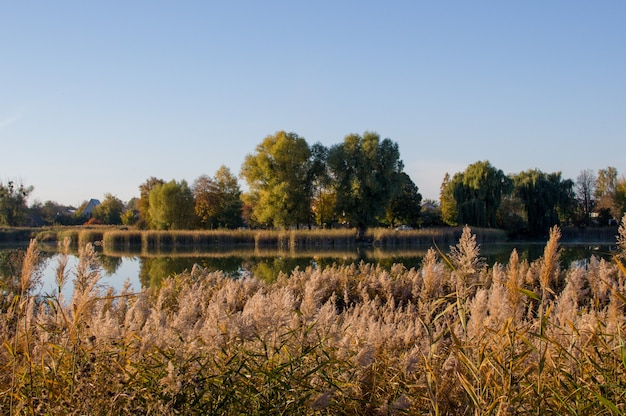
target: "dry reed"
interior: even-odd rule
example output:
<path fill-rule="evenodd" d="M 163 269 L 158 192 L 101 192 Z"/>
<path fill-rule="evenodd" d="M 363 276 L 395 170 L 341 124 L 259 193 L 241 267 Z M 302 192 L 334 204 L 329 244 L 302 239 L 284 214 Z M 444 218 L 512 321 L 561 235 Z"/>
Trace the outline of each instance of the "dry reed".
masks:
<path fill-rule="evenodd" d="M 575 265 L 565 270 L 559 266 L 558 228 L 553 230 L 542 259 L 533 262 L 521 261 L 513 251 L 507 265 L 484 266 L 475 236 L 466 227 L 449 258 L 429 249 L 420 268 L 408 269 L 399 263 L 390 269 L 370 264 L 296 270 L 270 284 L 253 277 L 236 280 L 199 268 L 168 278 L 160 285 L 133 294 L 125 290 L 117 294 L 100 285 L 100 273 L 91 244 L 81 248 L 79 265 L 72 271 L 75 291 L 71 299 L 63 299 L 60 291 L 44 296 L 35 296 L 36 270 L 32 268 L 34 252 L 26 256 L 20 289 L 0 318 L 3 346 L 0 352 L 0 412 L 7 414 L 263 414 L 328 415 L 383 414 L 499 415 L 625 414 L 626 410 L 625 277 L 620 265 L 592 258 L 585 268 Z M 59 286 L 67 279 L 65 266 L 59 263 Z M 623 225 L 619 239 L 623 251 L 626 231 Z"/>

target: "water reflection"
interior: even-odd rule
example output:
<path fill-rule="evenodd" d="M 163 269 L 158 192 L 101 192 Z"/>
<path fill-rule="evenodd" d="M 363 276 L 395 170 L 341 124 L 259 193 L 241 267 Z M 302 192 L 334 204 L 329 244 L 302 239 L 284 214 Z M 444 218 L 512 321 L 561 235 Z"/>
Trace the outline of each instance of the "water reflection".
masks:
<path fill-rule="evenodd" d="M 288 274 L 296 268 L 303 270 L 308 267 L 323 268 L 333 265 L 344 265 L 362 262 L 378 264 L 389 270 L 394 264 L 402 263 L 407 269 L 419 267 L 429 247 L 419 249 L 399 251 L 393 251 L 370 248 L 351 251 L 329 251 L 325 252 L 265 250 L 261 251 L 256 249 L 221 252 L 143 256 L 138 257 L 140 262 L 139 279 L 143 287 L 157 285 L 168 276 L 190 270 L 196 265 L 211 271 L 220 271 L 234 278 L 251 275 L 268 282 L 274 281 L 281 273 Z M 489 266 L 508 263 L 512 251 L 516 249 L 521 260 L 534 261 L 543 255 L 545 244 L 510 244 L 488 245 L 481 247 L 481 255 Z M 609 260 L 616 247 L 607 245 L 561 245 L 561 265 L 568 268 L 571 262 L 589 259 L 592 255 Z M 110 265 L 115 264 L 114 260 L 105 260 Z M 121 257 L 116 257 L 120 263 L 121 264 Z M 112 275 L 115 271 L 109 271 Z"/>
<path fill-rule="evenodd" d="M 394 251 L 371 248 L 361 248 L 357 250 L 343 250 L 319 252 L 315 251 L 290 251 L 252 248 L 233 251 L 218 251 L 146 255 L 135 252 L 109 254 L 100 252 L 98 255 L 104 276 L 108 278 L 108 283 L 118 290 L 128 278 L 135 290 L 160 284 L 166 277 L 192 269 L 195 264 L 211 271 L 221 271 L 234 278 L 252 275 L 271 283 L 282 273 L 288 274 L 296 268 L 303 269 L 310 267 L 324 268 L 333 264 L 342 265 L 362 262 L 379 264 L 388 270 L 393 264 L 402 263 L 407 269 L 420 267 L 421 262 L 429 247 L 425 246 L 417 249 Z M 490 266 L 496 263 L 507 264 L 513 249 L 517 249 L 520 259 L 533 261 L 543 255 L 545 243 L 529 244 L 502 244 L 481 246 L 481 255 Z M 561 265 L 566 268 L 573 262 L 589 259 L 593 255 L 609 260 L 616 246 L 606 245 L 577 245 L 561 244 Z M 26 247 L 0 247 L 0 276 L 19 276 L 21 272 L 21 260 Z M 53 271 L 56 266 L 56 248 L 44 247 L 42 251 L 42 267 L 49 271 L 44 271 L 44 284 L 49 280 L 54 283 Z M 71 253 L 69 264 L 77 264 L 76 253 Z"/>
<path fill-rule="evenodd" d="M 6 245 L 0 246 L 0 290 L 6 291 L 7 287 L 19 284 L 19 280 L 21 275 L 23 262 L 28 245 L 24 244 L 22 245 Z M 53 257 L 54 253 L 43 252 L 39 257 L 38 264 L 38 269 L 43 269 L 51 257 Z"/>

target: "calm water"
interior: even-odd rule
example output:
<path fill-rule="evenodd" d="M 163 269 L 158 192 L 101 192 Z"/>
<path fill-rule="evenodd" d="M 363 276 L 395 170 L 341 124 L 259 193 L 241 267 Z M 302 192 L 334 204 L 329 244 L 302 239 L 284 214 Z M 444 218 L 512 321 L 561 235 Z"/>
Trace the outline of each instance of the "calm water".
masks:
<path fill-rule="evenodd" d="M 235 278 L 251 274 L 271 282 L 281 273 L 288 273 L 296 268 L 323 267 L 335 264 L 349 264 L 361 262 L 377 263 L 384 267 L 390 267 L 396 263 L 403 263 L 407 268 L 419 267 L 428 247 L 402 251 L 385 251 L 377 249 L 366 249 L 351 251 L 309 252 L 305 251 L 287 252 L 273 250 L 261 251 L 253 249 L 223 252 L 198 253 L 178 255 L 154 255 L 146 257 L 131 254 L 120 256 L 108 256 L 98 254 L 102 269 L 102 284 L 112 287 L 119 291 L 127 280 L 135 290 L 157 284 L 167 276 L 189 270 L 196 264 L 212 271 L 221 271 Z M 511 252 L 515 247 L 522 259 L 535 260 L 543 254 L 545 244 L 520 244 L 506 243 L 502 244 L 481 246 L 481 254 L 490 266 L 496 263 L 507 263 Z M 593 255 L 609 259 L 616 247 L 604 244 L 593 245 L 587 244 L 561 244 L 561 262 L 564 267 L 575 261 L 586 261 Z M 52 293 L 57 289 L 54 280 L 55 272 L 58 262 L 58 254 L 49 250 L 42 252 L 43 287 L 41 293 Z M 11 263 L 11 259 L 26 247 L 5 246 L 0 248 L 0 276 L 20 274 Z M 71 282 L 78 259 L 76 255 L 70 255 L 68 261 Z M 63 291 L 67 297 L 71 294 L 71 283 Z"/>

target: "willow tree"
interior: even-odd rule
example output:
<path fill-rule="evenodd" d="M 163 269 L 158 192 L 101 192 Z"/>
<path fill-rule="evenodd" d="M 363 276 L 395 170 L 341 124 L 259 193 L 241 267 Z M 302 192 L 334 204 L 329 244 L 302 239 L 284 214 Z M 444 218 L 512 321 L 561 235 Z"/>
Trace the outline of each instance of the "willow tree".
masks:
<path fill-rule="evenodd" d="M 163 184 L 158 184 L 153 187 L 149 194 L 149 215 L 151 228 L 162 230 L 179 229 L 191 229 L 195 227 L 197 217 L 194 211 L 194 198 L 191 190 L 185 180 L 178 182 L 174 180 Z"/>
<path fill-rule="evenodd" d="M 355 134 L 351 134 L 345 137 L 343 143 L 331 147 L 328 154 L 327 164 L 332 184 L 336 192 L 336 212 L 346 219 L 348 223 L 357 227 L 359 239 L 363 237 L 367 227 L 378 224 L 378 218 L 383 217 L 392 199 L 402 192 L 403 178 L 402 180 L 403 164 L 400 158 L 398 145 L 387 138 L 381 141 L 379 134 L 372 132 L 365 132 L 362 136 Z"/>
<path fill-rule="evenodd" d="M 256 153 L 246 155 L 239 175 L 247 181 L 250 195 L 244 197 L 245 201 L 251 205 L 252 215 L 255 222 L 280 227 L 298 226 L 302 224 L 308 224 L 312 221 L 311 208 L 311 203 L 313 191 L 313 182 L 311 173 L 314 168 L 311 150 L 305 139 L 296 134 L 280 131 L 275 134 L 267 136 L 256 148 Z"/>
<path fill-rule="evenodd" d="M 151 226 L 151 222 L 149 210 L 150 210 L 150 194 L 153 188 L 159 185 L 165 184 L 165 180 L 155 177 L 151 177 L 139 186 L 140 193 L 140 197 L 136 202 L 136 208 L 138 212 L 138 218 L 137 225 L 141 228 L 147 228 Z"/>
<path fill-rule="evenodd" d="M 575 202 L 573 189 L 574 185 L 572 180 L 562 180 L 560 172 L 547 174 L 536 169 L 525 171 L 513 176 L 514 193 L 523 203 L 528 223 L 528 233 L 534 236 L 545 235 L 552 226 L 560 224 L 561 220 L 559 214 L 569 211 Z"/>
<path fill-rule="evenodd" d="M 451 213 L 456 213 L 456 219 L 450 217 L 446 221 L 451 223 L 465 224 L 480 227 L 497 227 L 497 212 L 503 198 L 509 191 L 510 183 L 506 175 L 500 170 L 495 168 L 487 161 L 480 161 L 468 166 L 464 172 L 455 174 L 451 180 L 447 177 L 442 186 L 442 210 L 445 196 L 449 199 L 450 195 L 453 196 L 453 209 L 447 208 Z"/>

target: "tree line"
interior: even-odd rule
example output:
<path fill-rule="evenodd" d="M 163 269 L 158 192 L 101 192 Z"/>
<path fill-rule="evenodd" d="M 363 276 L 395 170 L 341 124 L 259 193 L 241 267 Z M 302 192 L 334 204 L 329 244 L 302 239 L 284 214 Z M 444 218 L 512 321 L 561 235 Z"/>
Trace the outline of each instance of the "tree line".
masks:
<path fill-rule="evenodd" d="M 159 229 L 203 228 L 270 227 L 274 228 L 329 227 L 335 224 L 344 224 L 355 227 L 362 232 L 368 227 L 381 224 L 411 223 L 417 226 L 422 198 L 417 187 L 403 170 L 398 145 L 389 139 L 381 139 L 377 133 L 349 134 L 342 143 L 327 148 L 319 143 L 310 146 L 305 139 L 294 133 L 281 131 L 266 137 L 244 160 L 239 175 L 248 185 L 245 193 L 240 188 L 237 179 L 228 168 L 222 166 L 213 177 L 201 176 L 190 186 L 185 180 L 165 182 L 156 178 L 150 178 L 140 186 L 140 197 L 136 204 L 138 226 Z"/>
<path fill-rule="evenodd" d="M 26 206 L 26 201 L 33 188 L 12 182 L 0 183 L 0 225 L 25 225 L 37 218 L 39 225 L 96 223 L 133 225 L 147 229 L 207 229 L 248 227 L 283 228 L 346 226 L 356 227 L 362 235 L 367 227 L 405 224 L 414 227 L 434 225 L 465 225 L 505 229 L 512 235 L 543 236 L 551 226 L 558 224 L 590 225 L 593 221 L 603 225 L 621 217 L 626 209 L 626 180 L 613 166 L 596 172 L 586 169 L 574 180 L 562 178 L 560 172 L 546 173 L 536 169 L 508 175 L 485 160 L 473 163 L 462 172 L 446 174 L 441 185 L 439 201 L 423 201 L 418 187 L 405 172 L 397 143 L 374 132 L 347 135 L 342 142 L 329 147 L 316 143 L 312 145 L 295 133 L 280 131 L 266 137 L 244 160 L 237 178 L 226 166 L 220 167 L 213 176 L 202 175 L 192 183 L 151 177 L 139 186 L 139 196 L 125 203 L 110 193 L 85 219 L 86 202 L 74 210 L 49 201 Z M 247 189 L 241 190 L 238 179 L 246 181 Z"/>
<path fill-rule="evenodd" d="M 552 226 L 566 224 L 585 226 L 593 224 L 607 225 L 621 218 L 626 210 L 626 177 L 618 178 L 617 171 L 614 167 L 599 170 L 598 176 L 591 170 L 583 170 L 575 180 L 561 178 L 561 172 L 545 173 L 535 168 L 515 174 L 506 175 L 487 161 L 480 161 L 468 166 L 465 171 L 456 173 L 451 177 L 447 173 L 441 186 L 440 197 L 442 220 L 449 225 L 467 224 L 473 226 L 499 228 L 507 230 L 510 235 L 544 236 Z"/>

